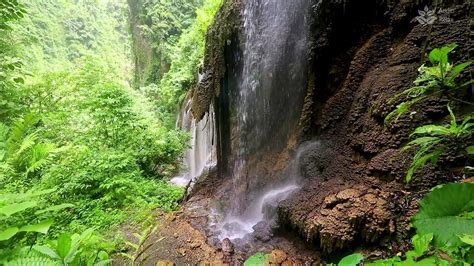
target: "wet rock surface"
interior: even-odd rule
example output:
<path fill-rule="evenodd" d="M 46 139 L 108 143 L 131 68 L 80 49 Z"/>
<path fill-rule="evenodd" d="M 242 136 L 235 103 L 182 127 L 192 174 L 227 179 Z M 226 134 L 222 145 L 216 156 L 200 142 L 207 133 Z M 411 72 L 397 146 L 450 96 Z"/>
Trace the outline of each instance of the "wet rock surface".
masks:
<path fill-rule="evenodd" d="M 301 168 L 308 180 L 306 185 L 292 197 L 281 204 L 279 211 L 280 222 L 292 228 L 310 242 L 316 244 L 327 253 L 348 248 L 354 243 L 363 244 L 389 242 L 393 239 L 403 240 L 407 233 L 410 216 L 415 213 L 418 200 L 425 190 L 439 183 L 449 181 L 440 169 L 427 167 L 409 186 L 404 185 L 404 178 L 412 156 L 411 152 L 401 152 L 401 146 L 408 141 L 409 135 L 417 125 L 447 121 L 445 110 L 446 101 L 434 99 L 415 106 L 413 113 L 403 116 L 396 122 L 384 125 L 384 118 L 399 102 L 389 105 L 388 101 L 393 95 L 411 87 L 417 74 L 417 69 L 426 59 L 426 53 L 435 47 L 454 42 L 460 45 L 452 60 L 467 60 L 469 53 L 474 47 L 469 37 L 468 14 L 465 1 L 458 1 L 456 5 L 451 3 L 453 23 L 448 25 L 435 24 L 428 31 L 427 27 L 411 21 L 419 6 L 409 1 L 396 1 L 386 8 L 386 19 L 382 19 L 375 14 L 379 7 L 366 5 L 353 1 L 346 1 L 346 14 L 338 13 L 336 7 L 331 15 L 320 17 L 314 22 L 312 56 L 313 76 L 309 85 L 314 97 L 307 100 L 307 108 L 305 130 L 308 139 L 317 136 L 331 150 L 309 153 Z M 357 25 L 362 22 L 366 23 L 364 32 L 357 36 Z M 442 164 L 446 168 L 456 163 L 447 157 Z M 324 1 L 320 4 L 326 8 L 332 5 Z M 464 92 L 458 97 L 472 97 Z M 318 14 L 332 12 L 314 10 Z M 469 111 L 458 109 L 459 114 Z M 367 10 L 361 10 L 363 5 Z"/>
<path fill-rule="evenodd" d="M 404 185 L 404 178 L 412 156 L 410 152 L 402 152 L 401 147 L 409 140 L 409 135 L 417 125 L 447 121 L 446 100 L 432 99 L 414 106 L 414 112 L 403 116 L 395 123 L 384 124 L 384 118 L 400 101 L 387 105 L 388 100 L 398 93 L 411 87 L 417 75 L 417 68 L 427 60 L 427 52 L 436 47 L 453 42 L 460 44 L 452 59 L 456 61 L 466 61 L 474 48 L 469 31 L 469 1 L 453 1 L 444 5 L 451 10 L 452 24 L 436 23 L 429 27 L 417 23 L 414 18 L 427 3 L 416 1 L 391 1 L 378 5 L 372 2 L 313 0 L 311 46 L 308 55 L 311 66 L 305 103 L 300 121 L 302 135 L 292 144 L 318 138 L 322 145 L 305 152 L 300 168 L 306 183 L 297 193 L 280 204 L 278 211 L 280 231 L 263 223 L 256 225 L 253 242 L 236 249 L 233 256 L 234 263 L 243 261 L 247 254 L 261 250 L 269 252 L 279 249 L 287 254 L 286 260 L 280 252 L 275 253 L 275 264 L 297 264 L 312 261 L 319 255 L 313 248 L 318 248 L 327 253 L 350 248 L 352 244 L 363 245 L 380 244 L 396 253 L 407 248 L 406 239 L 410 217 L 416 212 L 418 201 L 428 189 L 436 184 L 452 180 L 452 175 L 433 167 L 428 167 L 419 174 L 424 178 L 415 179 L 410 185 Z M 196 117 L 202 117 L 211 102 L 216 102 L 219 136 L 230 135 L 231 128 L 222 120 L 226 98 L 222 96 L 223 84 L 232 83 L 233 76 L 238 67 L 232 59 L 239 56 L 241 27 L 241 0 L 226 0 L 209 32 L 204 65 L 204 79 L 195 89 L 193 95 L 193 112 Z M 221 140 L 218 146 L 220 176 L 197 186 L 196 192 L 189 201 L 205 207 L 225 198 L 231 186 L 224 155 L 231 144 Z M 283 166 L 284 161 L 262 155 L 254 168 L 264 174 L 252 176 L 249 182 L 266 183 L 270 180 L 257 179 Z M 203 232 L 207 230 L 207 216 L 203 213 L 192 217 L 191 224 Z M 456 164 L 455 159 L 448 157 L 440 159 L 444 168 Z M 209 234 L 213 247 L 222 248 L 222 244 Z M 458 114 L 471 112 L 452 106 Z M 472 97 L 472 93 L 461 92 L 460 98 Z"/>

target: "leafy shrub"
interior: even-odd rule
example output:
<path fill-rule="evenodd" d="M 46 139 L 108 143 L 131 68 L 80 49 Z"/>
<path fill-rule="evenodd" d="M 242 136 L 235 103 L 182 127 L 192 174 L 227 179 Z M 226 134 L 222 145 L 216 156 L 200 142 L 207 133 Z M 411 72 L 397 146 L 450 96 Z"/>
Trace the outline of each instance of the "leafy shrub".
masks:
<path fill-rule="evenodd" d="M 450 125 L 443 126 L 435 125 L 427 125 L 419 127 L 410 135 L 413 136 L 417 136 L 417 138 L 408 143 L 405 149 L 410 149 L 414 147 L 419 147 L 413 159 L 413 161 L 406 175 L 406 181 L 410 182 L 416 170 L 425 166 L 427 162 L 430 162 L 436 164 L 441 155 L 448 150 L 460 152 L 465 152 L 469 155 L 473 155 L 472 146 L 473 142 L 472 138 L 472 128 L 474 127 L 473 118 L 469 116 L 465 118 L 461 124 L 457 123 L 456 118 L 450 107 L 448 106 L 451 119 Z"/>
<path fill-rule="evenodd" d="M 396 120 L 402 115 L 407 112 L 412 105 L 433 96 L 442 97 L 446 97 L 451 100 L 459 100 L 454 97 L 454 93 L 458 90 L 463 88 L 470 84 L 474 83 L 474 79 L 462 84 L 459 83 L 459 76 L 461 72 L 469 66 L 472 62 L 466 62 L 455 65 L 449 63 L 448 55 L 458 46 L 455 44 L 451 44 L 443 47 L 433 49 L 428 56 L 432 66 L 430 67 L 423 65 L 418 69 L 419 75 L 417 79 L 413 82 L 417 85 L 396 95 L 390 99 L 389 104 L 393 104 L 398 99 L 403 96 L 407 97 L 407 101 L 400 103 L 395 110 L 390 113 L 385 119 L 385 123 L 386 123 L 396 116 Z"/>
<path fill-rule="evenodd" d="M 51 241 L 50 244 L 44 245 L 36 245 L 32 247 L 37 253 L 51 262 L 60 265 L 86 265 L 91 266 L 108 265 L 111 261 L 106 251 L 102 250 L 92 250 L 92 252 L 85 247 L 87 245 L 87 241 L 92 237 L 93 229 L 89 229 L 80 234 L 75 234 L 71 235 L 66 233 L 60 235 L 55 241 Z"/>
<path fill-rule="evenodd" d="M 196 11 L 197 17 L 193 24 L 181 34 L 175 46 L 169 48 L 170 50 L 171 63 L 170 70 L 164 75 L 159 84 L 159 97 L 158 104 L 160 107 L 160 112 L 174 114 L 177 106 L 183 95 L 191 86 L 194 83 L 198 68 L 204 56 L 205 42 L 205 38 L 208 27 L 212 21 L 221 3 L 221 0 L 205 0 L 201 8 Z"/>
<path fill-rule="evenodd" d="M 29 73 L 24 70 L 22 61 L 18 56 L 18 46 L 12 37 L 12 23 L 24 17 L 25 13 L 25 9 L 23 5 L 16 0 L 2 0 L 0 3 L 0 118 L 3 121 L 9 120 L 13 116 L 25 109 L 25 105 L 21 103 L 18 89 L 24 82 L 24 76 Z"/>
<path fill-rule="evenodd" d="M 11 250 L 17 243 L 26 243 L 27 236 L 39 233 L 43 234 L 47 234 L 50 228 L 53 223 L 52 214 L 61 210 L 72 207 L 72 204 L 64 204 L 49 206 L 41 198 L 54 192 L 54 190 L 42 190 L 40 191 L 29 191 L 25 193 L 4 193 L 0 194 L 0 251 L 0 259 L 5 260 L 16 253 Z"/>

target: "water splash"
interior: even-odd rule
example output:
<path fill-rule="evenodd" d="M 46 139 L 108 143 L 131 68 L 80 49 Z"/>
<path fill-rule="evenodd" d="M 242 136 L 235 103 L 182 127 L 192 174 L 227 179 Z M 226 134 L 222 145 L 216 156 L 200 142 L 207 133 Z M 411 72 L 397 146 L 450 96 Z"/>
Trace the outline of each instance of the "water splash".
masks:
<path fill-rule="evenodd" d="M 270 186 L 256 194 L 259 196 L 253 201 L 249 205 L 241 215 L 221 215 L 215 208 L 211 213 L 211 225 L 218 234 L 218 238 L 222 240 L 228 237 L 230 240 L 241 239 L 255 231 L 255 226 L 261 222 L 266 221 L 270 222 L 276 218 L 276 210 L 278 207 L 278 203 L 288 198 L 293 193 L 300 189 L 304 181 L 301 171 L 302 158 L 306 155 L 308 151 L 313 151 L 319 149 L 321 145 L 319 141 L 303 142 L 298 149 L 295 156 L 291 161 L 282 175 L 286 181 L 276 186 Z"/>

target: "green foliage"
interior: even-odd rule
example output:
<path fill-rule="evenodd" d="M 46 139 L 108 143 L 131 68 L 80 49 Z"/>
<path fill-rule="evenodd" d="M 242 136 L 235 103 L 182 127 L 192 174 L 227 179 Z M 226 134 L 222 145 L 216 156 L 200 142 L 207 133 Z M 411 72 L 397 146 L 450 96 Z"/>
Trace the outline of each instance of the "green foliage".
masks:
<path fill-rule="evenodd" d="M 38 254 L 59 265 L 85 265 L 90 266 L 109 265 L 110 260 L 106 251 L 100 250 L 91 252 L 86 247 L 90 238 L 92 237 L 93 229 L 89 229 L 80 234 L 75 234 L 71 235 L 66 233 L 60 235 L 55 241 L 50 241 L 49 245 L 36 245 L 32 247 Z"/>
<path fill-rule="evenodd" d="M 270 255 L 259 252 L 257 253 L 256 253 L 250 257 L 244 262 L 244 266 L 263 266 L 269 259 L 269 257 Z"/>
<path fill-rule="evenodd" d="M 132 33 L 133 38 L 133 49 L 135 68 L 135 78 L 134 83 L 135 87 L 145 86 L 159 82 L 163 75 L 168 70 L 171 60 L 171 52 L 183 30 L 187 29 L 194 22 L 196 15 L 195 10 L 202 5 L 203 0 L 129 0 L 131 34 Z"/>
<path fill-rule="evenodd" d="M 37 191 L 33 190 L 23 193 L 0 193 L 0 260 L 6 260 L 16 253 L 14 244 L 31 242 L 31 235 L 36 237 L 36 233 L 47 234 L 53 222 L 52 218 L 57 212 L 74 206 L 71 204 L 64 204 L 52 206 L 48 206 L 45 202 L 44 198 L 54 193 L 54 190 L 43 190 Z"/>
<path fill-rule="evenodd" d="M 410 107 L 416 103 L 424 100 L 431 96 L 442 97 L 446 97 L 449 99 L 455 99 L 453 94 L 458 90 L 464 88 L 468 85 L 474 83 L 474 79 L 460 85 L 459 76 L 472 62 L 466 62 L 455 65 L 449 63 L 448 55 L 458 46 L 455 44 L 451 44 L 443 47 L 433 49 L 429 55 L 429 59 L 432 66 L 430 67 L 423 65 L 418 69 L 419 75 L 414 82 L 416 86 L 406 90 L 396 95 L 390 99 L 389 104 L 392 104 L 401 97 L 404 96 L 408 99 L 399 104 L 396 109 L 389 114 L 385 119 L 385 123 L 388 123 L 394 116 L 397 121 L 400 116 L 409 111 Z"/>
<path fill-rule="evenodd" d="M 171 63 L 170 70 L 164 76 L 159 85 L 159 98 L 158 102 L 162 112 L 169 113 L 175 113 L 177 105 L 186 91 L 190 89 L 191 85 L 195 82 L 198 67 L 204 56 L 205 40 L 207 29 L 211 22 L 221 3 L 221 0 L 205 0 L 203 6 L 196 11 L 197 15 L 195 22 L 187 29 L 183 32 L 175 46 L 170 48 L 170 53 Z"/>
<path fill-rule="evenodd" d="M 464 119 L 462 123 L 458 124 L 455 116 L 450 107 L 448 106 L 451 119 L 451 123 L 445 126 L 433 125 L 427 125 L 419 127 L 410 135 L 417 137 L 406 145 L 405 149 L 410 149 L 414 147 L 419 147 L 413 159 L 413 161 L 407 173 L 406 181 L 410 182 L 416 170 L 417 170 L 423 167 L 429 162 L 436 164 L 440 156 L 447 151 L 454 151 L 458 153 L 467 153 L 472 156 L 472 151 L 470 152 L 471 147 L 463 148 L 467 145 L 471 145 L 473 143 L 472 134 L 474 123 L 472 122 L 473 118 L 469 116 Z"/>
<path fill-rule="evenodd" d="M 161 238 L 151 243 L 147 243 L 148 239 L 157 231 L 158 226 L 153 224 L 148 226 L 139 234 L 137 233 L 133 234 L 137 241 L 136 243 L 129 242 L 125 242 L 125 243 L 131 251 L 131 254 L 125 253 L 120 253 L 120 255 L 129 260 L 130 264 L 134 266 L 137 265 L 144 265 L 148 259 L 149 255 L 145 257 L 145 254 L 155 243 L 160 241 L 165 238 Z"/>
<path fill-rule="evenodd" d="M 434 244 L 439 247 L 446 246 L 457 246 L 462 244 L 458 237 L 465 234 L 474 235 L 474 217 L 470 217 L 466 214 L 474 212 L 474 184 L 465 183 L 463 184 L 452 184 L 444 185 L 442 188 L 436 189 L 427 195 L 420 203 L 420 209 L 418 214 L 413 217 L 413 224 L 419 234 L 434 233 Z"/>
<path fill-rule="evenodd" d="M 342 259 L 341 260 L 337 265 L 340 266 L 357 266 L 363 259 L 364 258 L 362 254 L 357 253 L 346 256 Z"/>
<path fill-rule="evenodd" d="M 16 0 L 5 0 L 0 3 L 0 30 L 7 30 L 11 29 L 11 28 L 8 23 L 15 20 L 21 19 L 24 15 L 25 11 L 23 5 L 22 5 Z"/>
<path fill-rule="evenodd" d="M 5 0 L 0 2 L 0 119 L 5 120 L 17 113 L 25 107 L 25 106 L 19 103 L 19 96 L 16 90 L 24 81 L 24 75 L 29 73 L 23 69 L 23 62 L 18 56 L 18 47 L 12 32 L 12 24 L 16 21 L 24 16 L 25 12 L 24 6 L 16 0 Z"/>
<path fill-rule="evenodd" d="M 42 169 L 52 161 L 54 155 L 58 150 L 53 143 L 45 142 L 41 142 L 37 126 L 40 121 L 34 114 L 28 114 L 23 117 L 15 121 L 11 129 L 4 124 L 0 123 L 0 166 L 3 170 L 0 174 L 0 184 L 10 184 L 23 180 L 37 176 Z"/>
<path fill-rule="evenodd" d="M 168 184 L 168 178 L 179 170 L 181 156 L 189 137 L 184 133 L 169 129 L 170 106 L 177 103 L 179 96 L 191 83 L 203 53 L 205 32 L 218 5 L 218 0 L 210 0 L 196 13 L 196 7 L 203 4 L 202 0 L 188 1 L 145 1 L 148 14 L 143 29 L 150 40 L 162 40 L 152 49 L 159 49 L 164 61 L 168 60 L 172 66 L 170 88 L 176 92 L 162 93 L 160 87 L 152 84 L 149 89 L 135 90 L 130 87 L 130 44 L 125 25 L 126 13 L 125 2 L 108 0 L 54 1 L 45 0 L 27 1 L 22 5 L 15 0 L 5 0 L 0 3 L 0 231 L 1 265 L 94 265 L 107 264 L 109 248 L 96 234 L 84 235 L 73 234 L 92 227 L 103 232 L 120 223 L 138 217 L 153 209 L 171 210 L 176 208 L 184 190 Z M 42 191 L 48 191 L 47 197 L 42 197 Z M 183 52 L 183 57 L 174 55 Z"/>

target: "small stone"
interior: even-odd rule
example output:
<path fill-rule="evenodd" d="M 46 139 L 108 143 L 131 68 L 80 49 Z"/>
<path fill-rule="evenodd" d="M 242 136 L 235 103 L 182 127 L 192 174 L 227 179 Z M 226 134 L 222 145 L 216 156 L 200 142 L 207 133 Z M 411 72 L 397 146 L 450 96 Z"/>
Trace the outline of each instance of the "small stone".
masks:
<path fill-rule="evenodd" d="M 273 250 L 270 254 L 270 258 L 269 262 L 273 264 L 278 264 L 278 265 L 285 261 L 287 259 L 287 255 L 284 251 L 280 250 Z"/>
<path fill-rule="evenodd" d="M 183 248 L 178 248 L 177 251 L 178 254 L 182 256 L 185 256 L 186 254 L 186 250 Z"/>
<path fill-rule="evenodd" d="M 174 262 L 166 260 L 160 260 L 162 261 L 158 261 L 155 265 L 156 266 L 173 266 L 175 265 Z"/>
<path fill-rule="evenodd" d="M 327 196 L 324 200 L 323 207 L 326 208 L 330 208 L 334 206 L 334 205 L 337 204 L 337 200 L 338 201 L 335 195 L 334 194 Z"/>
<path fill-rule="evenodd" d="M 375 204 L 377 202 L 377 198 L 372 194 L 368 194 L 364 196 L 365 200 L 371 204 Z"/>
<path fill-rule="evenodd" d="M 359 197 L 361 193 L 359 190 L 353 189 L 346 189 L 344 190 L 339 192 L 336 197 L 341 200 L 346 200 L 353 199 Z"/>
<path fill-rule="evenodd" d="M 194 243 L 191 243 L 191 248 L 195 249 L 201 246 L 201 244 L 196 242 L 192 242 Z"/>

